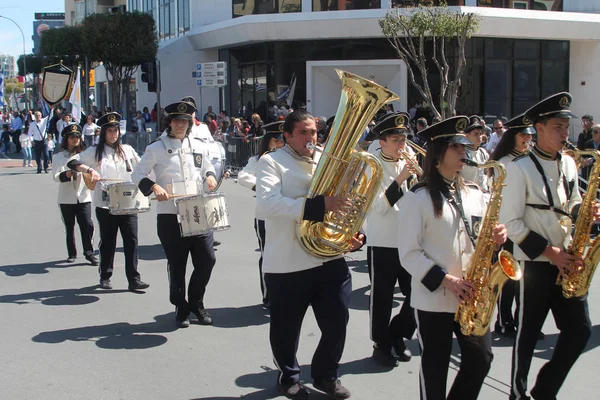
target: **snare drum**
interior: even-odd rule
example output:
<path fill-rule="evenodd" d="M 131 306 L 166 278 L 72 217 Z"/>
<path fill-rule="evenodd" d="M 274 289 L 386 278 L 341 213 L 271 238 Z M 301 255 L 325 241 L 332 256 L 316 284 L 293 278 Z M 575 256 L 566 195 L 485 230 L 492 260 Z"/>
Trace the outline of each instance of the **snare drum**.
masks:
<path fill-rule="evenodd" d="M 106 186 L 106 191 L 108 195 L 108 206 L 110 214 L 117 215 L 134 214 L 148 212 L 150 209 L 150 199 L 144 195 L 135 184 L 131 182 L 118 182 Z"/>
<path fill-rule="evenodd" d="M 214 190 L 215 192 L 221 184 L 225 174 L 226 170 L 226 154 L 225 150 L 223 146 L 220 142 L 210 142 L 205 145 L 208 146 L 210 161 L 214 168 L 217 182 L 217 186 Z M 209 192 L 207 184 L 205 180 L 204 185 L 204 191 Z"/>
<path fill-rule="evenodd" d="M 228 213 L 225 201 L 225 195 L 222 193 L 212 193 L 210 194 L 179 198 L 175 200 L 178 212 L 178 219 L 182 237 L 195 236 L 212 232 L 217 231 L 225 230 L 230 228 Z"/>

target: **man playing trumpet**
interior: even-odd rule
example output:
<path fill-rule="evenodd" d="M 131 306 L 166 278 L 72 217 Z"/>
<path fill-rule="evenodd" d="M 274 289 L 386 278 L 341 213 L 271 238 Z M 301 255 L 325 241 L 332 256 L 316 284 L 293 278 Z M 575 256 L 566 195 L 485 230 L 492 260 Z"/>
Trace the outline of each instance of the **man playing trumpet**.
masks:
<path fill-rule="evenodd" d="M 406 112 L 387 114 L 372 130 L 379 136 L 379 148 L 374 154 L 382 164 L 384 172 L 383 183 L 376 198 L 373 203 L 367 221 L 367 235 L 369 239 L 369 267 L 371 280 L 370 309 L 370 334 L 374 344 L 373 359 L 382 365 L 394 367 L 398 365 L 398 361 L 408 362 L 412 356 L 404 343 L 404 338 L 410 339 L 415 331 L 414 312 L 410 304 L 410 275 L 400 264 L 397 247 L 397 220 L 395 216 L 398 212 L 397 202 L 409 190 L 408 183 L 411 177 L 415 176 L 418 165 L 415 161 L 411 163 L 405 159 L 409 156 L 406 150 L 409 117 Z M 401 311 L 390 321 L 393 303 L 394 288 L 397 281 L 405 298 Z"/>

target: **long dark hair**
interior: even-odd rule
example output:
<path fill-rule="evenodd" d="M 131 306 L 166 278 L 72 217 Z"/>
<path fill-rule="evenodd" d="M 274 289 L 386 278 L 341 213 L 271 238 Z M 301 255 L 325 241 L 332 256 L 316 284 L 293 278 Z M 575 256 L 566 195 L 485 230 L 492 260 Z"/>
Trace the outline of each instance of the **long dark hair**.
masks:
<path fill-rule="evenodd" d="M 258 156 L 258 159 L 266 152 L 270 150 L 269 145 L 270 141 L 274 138 L 273 136 L 269 134 L 265 134 L 260 140 L 257 151 L 256 155 Z"/>
<path fill-rule="evenodd" d="M 442 214 L 444 202 L 444 198 L 441 191 L 445 189 L 446 184 L 443 177 L 438 170 L 438 166 L 448 149 L 449 144 L 446 142 L 439 142 L 433 141 L 427 144 L 427 154 L 425 160 L 424 167 L 423 180 L 425 183 L 433 204 L 435 218 L 440 218 Z M 464 186 L 462 179 L 459 174 L 458 181 L 459 189 Z"/>
<path fill-rule="evenodd" d="M 516 141 L 516 137 L 518 133 L 511 130 L 507 130 L 503 135 L 490 157 L 490 161 L 493 160 L 498 161 L 503 157 L 507 155 L 514 149 Z M 487 175 L 491 177 L 494 176 L 494 168 L 489 168 Z"/>
<path fill-rule="evenodd" d="M 60 150 L 68 152 L 71 155 L 80 153 L 86 149 L 82 136 L 80 139 L 79 145 L 74 148 L 73 151 L 69 151 L 68 144 L 68 140 L 70 136 L 71 135 L 68 135 L 63 137 L 60 146 Z"/>
<path fill-rule="evenodd" d="M 106 125 L 101 127 L 99 138 L 99 142 L 98 142 L 96 150 L 95 155 L 97 162 L 101 161 L 103 156 L 103 152 L 106 145 L 106 132 L 110 125 Z M 115 148 L 115 153 L 119 155 L 125 161 L 125 154 L 121 144 L 121 136 L 120 127 L 116 126 L 119 131 L 119 135 L 114 145 L 111 146 Z"/>

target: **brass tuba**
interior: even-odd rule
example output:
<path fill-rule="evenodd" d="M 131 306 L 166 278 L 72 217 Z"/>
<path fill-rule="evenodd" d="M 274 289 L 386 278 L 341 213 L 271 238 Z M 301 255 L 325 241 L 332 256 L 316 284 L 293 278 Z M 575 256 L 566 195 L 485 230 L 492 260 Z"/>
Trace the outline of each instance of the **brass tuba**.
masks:
<path fill-rule="evenodd" d="M 583 156 L 594 156 L 595 162 L 589 175 L 588 187 L 579 209 L 572 238 L 566 252 L 581 257 L 584 263 L 583 266 L 565 276 L 559 275 L 557 284 L 562 286 L 562 293 L 565 298 L 581 297 L 587 293 L 597 266 L 600 261 L 600 242 L 597 237 L 590 244 L 590 231 L 593 223 L 594 223 L 593 210 L 600 181 L 600 152 L 596 150 L 590 150 L 582 151 L 576 149 L 571 149 L 576 157 L 581 160 Z"/>
<path fill-rule="evenodd" d="M 461 332 L 465 335 L 481 336 L 485 334 L 489 327 L 502 286 L 510 279 L 515 281 L 521 279 L 522 271 L 519 265 L 510 252 L 503 250 L 499 252 L 497 262 L 491 266 L 491 260 L 497 244 L 491 240 L 491 234 L 498 220 L 506 171 L 503 165 L 495 160 L 482 164 L 478 164 L 470 160 L 464 159 L 465 164 L 481 168 L 494 168 L 496 172 L 496 177 L 491 188 L 491 195 L 487 210 L 481 226 L 477 243 L 466 274 L 466 279 L 474 285 L 475 289 L 473 299 L 460 304 L 455 315 L 455 320 L 461 325 Z"/>
<path fill-rule="evenodd" d="M 358 152 L 354 150 L 365 129 L 375 114 L 385 103 L 400 99 L 396 95 L 382 86 L 346 71 L 336 70 L 342 82 L 342 91 L 333 126 L 312 180 L 308 195 L 309 199 L 319 195 L 347 198 L 353 204 L 350 208 L 326 213 L 323 222 L 299 221 L 297 228 L 297 235 L 303 248 L 312 255 L 323 258 L 337 256 L 350 250 L 352 237 L 362 226 L 368 210 L 375 197 L 382 182 L 383 172 L 381 165 L 375 157 L 366 152 Z"/>

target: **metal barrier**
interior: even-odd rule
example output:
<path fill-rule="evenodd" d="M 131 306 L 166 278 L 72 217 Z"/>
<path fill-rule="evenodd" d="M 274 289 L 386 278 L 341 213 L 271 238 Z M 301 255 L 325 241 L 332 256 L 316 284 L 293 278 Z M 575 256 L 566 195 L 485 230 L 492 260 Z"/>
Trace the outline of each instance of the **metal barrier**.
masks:
<path fill-rule="evenodd" d="M 226 155 L 226 165 L 231 171 L 241 170 L 247 163 L 249 159 L 256 154 L 260 140 L 257 138 L 253 138 L 247 139 L 239 137 L 233 137 L 229 135 L 226 135 L 223 145 L 225 147 Z"/>
<path fill-rule="evenodd" d="M 127 144 L 133 147 L 140 156 L 144 153 L 147 146 L 149 144 L 156 138 L 156 134 L 153 132 L 128 132 L 122 136 L 122 143 Z"/>

